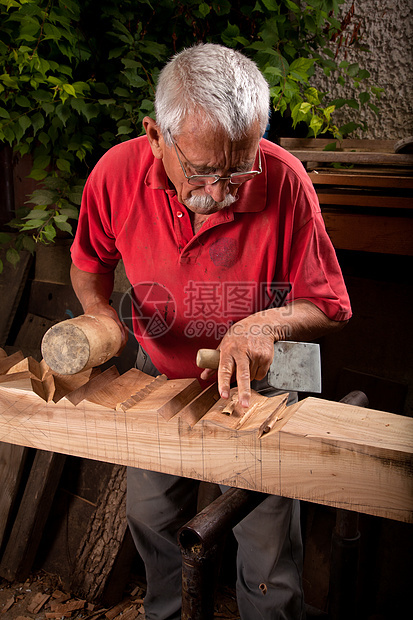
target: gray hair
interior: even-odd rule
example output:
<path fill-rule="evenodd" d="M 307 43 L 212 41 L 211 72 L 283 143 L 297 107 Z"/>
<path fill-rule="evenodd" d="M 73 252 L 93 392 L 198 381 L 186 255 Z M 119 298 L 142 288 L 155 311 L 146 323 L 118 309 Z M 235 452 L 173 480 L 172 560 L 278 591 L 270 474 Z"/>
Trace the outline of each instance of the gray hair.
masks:
<path fill-rule="evenodd" d="M 238 51 L 220 45 L 207 43 L 199 44 L 184 50 L 173 57 L 161 71 L 156 90 L 155 105 L 156 121 L 167 144 L 171 145 L 168 129 L 174 137 L 179 135 L 182 123 L 189 114 L 201 115 L 198 120 L 221 126 L 232 140 L 240 140 L 255 122 L 259 122 L 261 136 L 265 132 L 269 116 L 269 86 L 256 64 Z"/>

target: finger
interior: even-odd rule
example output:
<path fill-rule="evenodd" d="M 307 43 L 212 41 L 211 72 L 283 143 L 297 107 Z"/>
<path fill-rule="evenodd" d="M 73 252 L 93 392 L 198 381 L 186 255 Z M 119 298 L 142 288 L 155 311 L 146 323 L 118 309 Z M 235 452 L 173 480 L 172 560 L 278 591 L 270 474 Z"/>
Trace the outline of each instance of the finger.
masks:
<path fill-rule="evenodd" d="M 269 369 L 269 367 L 265 366 L 259 366 L 255 374 L 254 379 L 258 381 L 260 381 L 265 378 Z"/>
<path fill-rule="evenodd" d="M 221 355 L 218 370 L 218 389 L 220 394 L 223 399 L 228 399 L 230 395 L 230 389 L 231 379 L 234 373 L 235 367 L 235 362 L 232 356 L 226 355 L 221 351 Z"/>
<path fill-rule="evenodd" d="M 217 371 L 214 369 L 204 369 L 201 374 L 200 377 L 203 381 L 209 381 L 215 377 L 216 377 Z"/>
<path fill-rule="evenodd" d="M 121 345 L 117 353 L 116 352 L 116 357 L 119 357 L 128 343 L 129 333 L 129 329 L 125 323 L 120 321 L 119 322 L 119 318 L 117 322 L 121 329 L 121 334 L 122 338 Z"/>
<path fill-rule="evenodd" d="M 248 357 L 244 356 L 237 364 L 236 376 L 238 389 L 238 394 L 239 402 L 243 407 L 248 408 L 250 404 L 251 392 L 250 381 L 251 383 L 250 364 Z"/>

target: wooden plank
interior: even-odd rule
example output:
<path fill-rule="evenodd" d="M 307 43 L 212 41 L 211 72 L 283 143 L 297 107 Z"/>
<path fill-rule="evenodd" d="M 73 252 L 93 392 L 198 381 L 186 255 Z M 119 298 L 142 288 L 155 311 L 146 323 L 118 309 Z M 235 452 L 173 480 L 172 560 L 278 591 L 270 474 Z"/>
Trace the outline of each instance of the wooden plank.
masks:
<path fill-rule="evenodd" d="M 0 443 L 0 486 L 1 490 L 0 497 L 0 549 L 2 549 L 6 541 L 7 530 L 11 524 L 11 520 L 16 507 L 16 503 L 27 457 L 29 452 L 28 448 L 5 443 Z"/>
<path fill-rule="evenodd" d="M 334 143 L 336 144 L 336 150 L 353 150 L 371 152 L 377 151 L 382 152 L 395 153 L 394 149 L 396 142 L 392 140 L 351 139 L 345 139 L 340 141 L 330 138 L 326 139 L 322 138 L 280 138 L 280 145 L 287 150 L 322 150 Z"/>
<path fill-rule="evenodd" d="M 323 209 L 322 213 L 326 228 L 335 248 L 341 249 L 411 256 L 413 255 L 413 218 L 397 217 L 373 216 L 364 214 L 344 213 L 336 211 L 328 211 Z"/>
<path fill-rule="evenodd" d="M 37 351 L 40 357 L 41 342 L 44 335 L 49 328 L 57 322 L 55 321 L 46 319 L 43 317 L 28 313 L 23 324 L 20 329 L 18 334 L 14 342 L 14 346 L 22 350 L 27 355 L 29 351 Z"/>
<path fill-rule="evenodd" d="M 288 408 L 288 419 L 279 431 L 275 428 L 259 439 L 257 432 L 261 421 L 248 420 L 248 425 L 237 430 L 207 419 L 207 415 L 191 427 L 177 414 L 167 421 L 158 412 L 157 407 L 133 408 L 125 412 L 115 411 L 84 400 L 76 407 L 64 398 L 57 403 L 46 403 L 32 393 L 0 386 L 0 440 L 11 443 L 124 465 L 132 466 L 285 496 L 413 523 L 413 420 L 402 416 L 309 397 Z"/>
<path fill-rule="evenodd" d="M 6 249 L 0 249 L 0 257 L 3 261 L 4 267 L 0 280 L 0 346 L 4 346 L 6 342 L 23 293 L 24 288 L 28 277 L 30 266 L 32 262 L 32 257 L 29 252 L 24 251 L 20 252 L 20 260 L 15 266 L 10 264 L 6 259 Z"/>
<path fill-rule="evenodd" d="M 413 201 L 412 197 L 369 194 L 365 192 L 356 193 L 337 190 L 337 193 L 325 192 L 321 190 L 317 190 L 320 205 L 335 205 L 352 207 L 353 206 L 360 206 L 369 208 L 413 209 Z"/>
<path fill-rule="evenodd" d="M 0 575 L 10 581 L 27 579 L 33 564 L 59 481 L 65 460 L 64 455 L 38 450 L 36 454 L 13 527 L 0 563 Z"/>
<path fill-rule="evenodd" d="M 413 166 L 413 154 L 401 154 L 372 152 L 344 151 L 325 151 L 303 150 L 290 150 L 289 152 L 303 162 L 317 162 L 368 165 L 373 165 L 377 166 L 381 165 L 392 166 Z"/>
<path fill-rule="evenodd" d="M 322 170 L 318 171 L 309 172 L 309 176 L 317 190 L 320 185 L 335 185 L 339 187 L 346 186 L 367 188 L 365 187 L 396 189 L 413 189 L 413 176 L 389 175 L 384 175 L 376 173 L 367 175 L 362 173 L 358 174 L 353 171 L 350 172 L 346 171 L 341 172 Z"/>

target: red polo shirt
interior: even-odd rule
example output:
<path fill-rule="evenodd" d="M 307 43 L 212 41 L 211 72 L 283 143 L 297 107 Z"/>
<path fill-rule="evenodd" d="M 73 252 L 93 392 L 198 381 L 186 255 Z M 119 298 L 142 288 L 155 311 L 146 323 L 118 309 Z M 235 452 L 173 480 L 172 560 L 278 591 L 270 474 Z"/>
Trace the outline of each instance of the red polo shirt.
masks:
<path fill-rule="evenodd" d="M 72 248 L 72 261 L 81 270 L 94 273 L 111 272 L 122 257 L 131 288 L 134 334 L 159 370 L 171 378 L 200 376 L 195 363 L 197 349 L 205 347 L 215 348 L 231 324 L 259 310 L 285 304 L 295 299 L 307 299 L 316 305 L 331 319 L 342 321 L 351 317 L 350 304 L 335 253 L 325 229 L 315 191 L 300 162 L 285 150 L 266 140 L 260 142 L 263 173 L 239 187 L 239 200 L 230 207 L 210 216 L 198 233 L 194 235 L 186 208 L 177 200 L 175 190 L 170 189 L 162 161 L 153 157 L 147 138 L 143 136 L 115 146 L 102 157 L 90 175 L 85 188 L 77 232 Z M 128 311 L 126 302 L 121 311 L 124 317 Z"/>

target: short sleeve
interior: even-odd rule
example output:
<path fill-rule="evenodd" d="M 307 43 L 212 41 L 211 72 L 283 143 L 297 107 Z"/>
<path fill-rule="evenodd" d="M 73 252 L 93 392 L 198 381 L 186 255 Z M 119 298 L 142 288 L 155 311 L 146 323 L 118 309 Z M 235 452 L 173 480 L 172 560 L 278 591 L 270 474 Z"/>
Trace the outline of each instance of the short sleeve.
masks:
<path fill-rule="evenodd" d="M 72 260 L 76 267 L 84 271 L 94 273 L 107 273 L 113 271 L 121 257 L 116 245 L 115 236 L 112 229 L 110 200 L 103 184 L 100 188 L 96 182 L 93 171 L 85 186 L 83 194 L 78 225 L 74 241 L 71 248 Z"/>
<path fill-rule="evenodd" d="M 292 288 L 286 301 L 289 303 L 298 299 L 306 299 L 313 303 L 331 319 L 337 321 L 345 321 L 351 317 L 351 309 L 350 302 L 336 254 L 326 230 L 321 212 L 317 211 L 303 226 L 293 234 L 288 277 Z"/>

